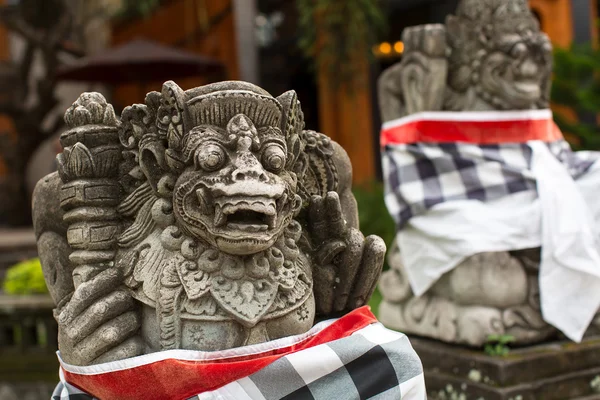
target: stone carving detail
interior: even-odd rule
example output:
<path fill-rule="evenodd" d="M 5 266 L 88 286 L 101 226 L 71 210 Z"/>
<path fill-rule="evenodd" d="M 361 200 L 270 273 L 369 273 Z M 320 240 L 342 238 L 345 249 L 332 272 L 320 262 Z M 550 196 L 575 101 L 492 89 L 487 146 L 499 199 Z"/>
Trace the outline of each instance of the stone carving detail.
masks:
<path fill-rule="evenodd" d="M 379 93 L 381 112 L 384 122 L 418 112 L 446 110 L 451 111 L 522 110 L 548 107 L 551 82 L 552 60 L 552 46 L 547 36 L 541 32 L 537 21 L 529 9 L 528 1 L 523 0 L 461 0 L 455 15 L 448 15 L 445 25 L 435 24 L 417 26 L 405 29 L 403 36 L 405 47 L 402 61 L 384 72 L 379 81 Z"/>
<path fill-rule="evenodd" d="M 542 319 L 539 300 L 539 290 L 537 273 L 526 269 L 517 254 L 504 252 L 479 254 L 469 258 L 441 278 L 431 290 L 417 298 L 413 294 L 400 258 L 398 245 L 394 245 L 389 253 L 388 259 L 391 269 L 382 274 L 379 286 L 383 299 L 379 311 L 380 320 L 391 328 L 430 337 L 449 342 L 480 346 L 486 342 L 489 335 L 512 335 L 522 344 L 537 342 L 556 334 L 556 329 L 549 325 Z"/>
<path fill-rule="evenodd" d="M 119 201 L 120 188 L 116 181 L 121 155 L 117 132 L 118 123 L 112 107 L 101 95 L 91 93 L 81 96 L 65 114 L 65 120 L 69 130 L 59 137 L 64 150 L 57 158 L 59 174 L 63 183 L 60 193 L 61 208 L 65 210 L 64 221 L 69 224 L 67 232 L 67 240 L 73 251 L 68 258 L 76 267 L 73 271 L 75 286 L 86 281 L 101 270 L 110 266 L 114 257 L 113 248 L 121 226 L 115 208 Z"/>
<path fill-rule="evenodd" d="M 407 28 L 403 34 L 405 49 L 402 61 L 384 72 L 379 81 L 379 95 L 382 118 L 384 122 L 422 111 L 469 111 L 538 109 L 548 107 L 552 63 L 551 45 L 546 35 L 541 32 L 537 21 L 530 11 L 527 0 L 461 0 L 455 15 L 448 16 L 445 25 L 426 25 Z M 389 254 L 391 269 L 383 274 L 380 283 L 383 299 L 379 316 L 383 323 L 392 328 L 446 341 L 481 346 L 490 334 L 511 334 L 521 344 L 538 342 L 557 332 L 541 318 L 537 278 L 540 249 L 512 252 L 478 254 L 466 260 L 446 275 L 422 297 L 414 298 L 396 246 Z"/>
<path fill-rule="evenodd" d="M 70 129 L 61 138 L 65 151 L 59 155 L 59 175 L 51 175 L 37 185 L 35 208 L 46 207 L 58 199 L 64 214 L 47 221 L 41 217 L 36 218 L 37 231 L 61 234 L 63 228 L 72 251 L 62 270 L 73 270 L 73 280 L 46 280 L 55 295 L 60 350 L 65 362 L 86 365 L 169 349 L 219 350 L 306 332 L 317 318 L 338 315 L 365 304 L 374 289 L 382 268 L 385 246 L 379 237 L 364 237 L 357 228 L 356 204 L 351 193 L 351 167 L 345 151 L 323 134 L 304 130 L 303 116 L 297 96 L 292 90 L 276 98 L 252 84 L 241 82 L 222 82 L 184 91 L 172 82 L 165 82 L 161 92 L 149 92 L 144 103 L 126 107 L 118 120 L 111 107 L 98 93 L 84 93 L 64 116 Z M 42 257 L 49 249 L 40 245 Z"/>

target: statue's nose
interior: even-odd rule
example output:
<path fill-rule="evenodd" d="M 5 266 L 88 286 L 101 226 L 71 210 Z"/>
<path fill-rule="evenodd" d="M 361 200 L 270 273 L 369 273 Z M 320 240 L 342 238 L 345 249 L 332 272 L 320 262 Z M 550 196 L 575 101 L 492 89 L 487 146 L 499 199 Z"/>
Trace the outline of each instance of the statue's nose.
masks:
<path fill-rule="evenodd" d="M 261 164 L 252 153 L 248 152 L 239 154 L 235 163 L 236 168 L 233 172 L 233 180 L 237 182 L 251 180 L 257 180 L 261 182 L 268 182 L 268 177 Z"/>
<path fill-rule="evenodd" d="M 526 78 L 535 78 L 538 74 L 539 70 L 538 66 L 535 61 L 532 58 L 528 57 L 520 64 L 519 69 L 519 73 L 521 77 Z"/>

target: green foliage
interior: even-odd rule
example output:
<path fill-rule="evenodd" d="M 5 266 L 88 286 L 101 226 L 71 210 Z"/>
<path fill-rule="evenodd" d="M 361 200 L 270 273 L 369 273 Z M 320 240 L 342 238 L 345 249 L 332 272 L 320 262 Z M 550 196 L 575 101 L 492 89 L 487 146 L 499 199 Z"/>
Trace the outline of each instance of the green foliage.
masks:
<path fill-rule="evenodd" d="M 297 0 L 300 33 L 299 46 L 306 56 L 313 59 L 315 67 L 324 68 L 329 74 L 330 81 L 335 84 L 343 83 L 357 74 L 357 70 L 365 60 L 373 60 L 372 48 L 378 41 L 379 35 L 384 32 L 387 21 L 381 5 L 382 0 Z"/>
<path fill-rule="evenodd" d="M 161 0 L 123 0 L 121 8 L 118 13 L 118 17 L 123 19 L 127 19 L 141 17 L 146 17 L 152 13 L 160 4 Z"/>
<path fill-rule="evenodd" d="M 40 259 L 36 258 L 35 259 L 27 260 L 10 267 L 7 272 L 3 286 L 3 290 L 8 294 L 18 295 L 35 294 L 41 294 L 48 293 L 43 274 Z"/>
<path fill-rule="evenodd" d="M 388 211 L 384 201 L 384 189 L 382 183 L 372 183 L 368 185 L 355 187 L 353 192 L 358 204 L 359 219 L 360 229 L 365 236 L 374 234 L 381 237 L 385 242 L 389 250 L 396 235 L 396 229 L 395 224 Z M 381 293 L 376 288 L 368 304 L 371 308 L 371 311 L 377 316 L 382 297 Z M 384 271 L 389 268 L 386 258 L 384 266 Z"/>
<path fill-rule="evenodd" d="M 491 356 L 505 356 L 510 352 L 509 344 L 514 342 L 515 340 L 514 336 L 510 335 L 489 335 L 486 343 L 484 349 L 485 353 Z"/>
<path fill-rule="evenodd" d="M 371 311 L 377 318 L 378 316 L 379 306 L 381 302 L 383 299 L 381 294 L 378 289 L 379 288 L 376 288 L 371 297 L 368 303 L 371 309 Z"/>
<path fill-rule="evenodd" d="M 574 45 L 567 49 L 555 49 L 554 56 L 554 76 L 551 97 L 553 103 L 571 108 L 580 115 L 586 113 L 594 117 L 600 113 L 600 51 L 588 44 L 584 45 Z M 583 121 L 573 122 L 559 113 L 555 113 L 556 122 L 563 132 L 567 132 L 577 137 L 580 142 L 579 149 L 600 150 L 600 129 L 595 120 L 591 123 Z"/>
<path fill-rule="evenodd" d="M 396 235 L 396 229 L 395 224 L 388 211 L 384 201 L 384 189 L 382 183 L 373 183 L 363 186 L 355 187 L 353 192 L 358 204 L 359 219 L 360 229 L 365 236 L 374 234 L 381 237 L 389 248 L 393 241 Z"/>

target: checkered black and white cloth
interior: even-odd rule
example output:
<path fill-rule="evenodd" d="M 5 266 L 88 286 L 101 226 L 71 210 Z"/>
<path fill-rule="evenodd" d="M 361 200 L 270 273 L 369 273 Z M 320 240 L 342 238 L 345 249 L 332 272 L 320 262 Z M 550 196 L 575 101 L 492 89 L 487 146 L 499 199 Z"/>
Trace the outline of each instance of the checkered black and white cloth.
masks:
<path fill-rule="evenodd" d="M 414 216 L 420 214 L 441 203 L 456 200 L 472 200 L 489 201 L 523 191 L 536 189 L 536 181 L 531 171 L 532 151 L 528 143 L 511 143 L 478 145 L 469 143 L 413 143 L 409 144 L 388 144 L 383 150 L 383 168 L 385 176 L 386 190 L 385 198 L 388 209 L 400 229 Z M 565 167 L 575 180 L 582 175 L 599 157 L 597 152 L 573 152 L 565 140 L 546 143 L 550 151 Z"/>
<path fill-rule="evenodd" d="M 552 119 L 551 110 L 526 110 L 522 111 L 459 112 L 438 112 L 420 113 L 385 123 L 381 132 L 386 203 L 398 226 L 397 244 L 400 250 L 401 266 L 415 296 L 422 296 L 442 277 L 470 257 L 478 253 L 503 252 L 538 247 L 542 248 L 539 269 L 540 306 L 544 321 L 560 330 L 572 340 L 580 341 L 600 306 L 600 210 L 597 200 L 600 177 L 600 152 L 573 152 Z"/>
<path fill-rule="evenodd" d="M 379 323 L 373 323 L 356 331 L 352 335 L 288 354 L 279 358 L 256 372 L 228 383 L 214 390 L 203 392 L 188 398 L 202 400 L 234 400 L 317 399 L 321 400 L 340 399 L 387 399 L 426 400 L 426 394 L 422 366 L 407 337 L 400 333 L 389 330 Z M 60 383 L 55 390 L 52 400 L 91 400 L 95 398 L 66 382 L 62 373 Z M 239 350 L 244 354 L 253 354 L 253 345 Z M 316 325 L 314 329 L 327 322 Z"/>
<path fill-rule="evenodd" d="M 61 381 L 57 385 L 52 395 L 51 400 L 96 400 L 96 398 L 82 391 L 76 387 L 66 382 Z"/>
<path fill-rule="evenodd" d="M 256 373 L 229 384 L 212 393 L 205 393 L 198 396 L 198 400 L 235 399 L 245 400 L 253 399 L 320 400 L 341 399 L 426 399 L 421 363 L 411 347 L 407 337 L 402 334 L 388 330 L 380 324 L 374 324 L 345 339 L 325 344 L 283 357 Z"/>

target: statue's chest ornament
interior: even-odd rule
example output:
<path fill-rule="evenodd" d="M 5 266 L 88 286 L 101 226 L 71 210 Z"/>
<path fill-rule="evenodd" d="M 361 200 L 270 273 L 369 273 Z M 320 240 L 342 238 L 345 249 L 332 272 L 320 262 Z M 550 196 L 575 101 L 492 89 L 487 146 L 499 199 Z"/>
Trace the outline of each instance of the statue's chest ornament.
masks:
<path fill-rule="evenodd" d="M 162 230 L 158 229 L 144 241 L 136 247 L 137 261 L 133 270 L 133 277 L 127 281 L 140 299 L 145 298 L 146 302 L 156 307 L 161 333 L 161 348 L 176 348 L 180 335 L 179 319 L 216 320 L 235 320 L 248 328 L 255 326 L 259 321 L 284 315 L 301 306 L 312 293 L 312 279 L 307 275 L 301 253 L 296 243 L 301 237 L 301 225 L 293 220 L 273 246 L 267 250 L 248 256 L 230 255 L 184 235 L 174 224 Z"/>
<path fill-rule="evenodd" d="M 300 233 L 299 225 L 293 224 L 272 248 L 256 254 L 244 257 L 228 255 L 213 248 L 207 248 L 189 239 L 183 240 L 181 254 L 172 258 L 163 273 L 171 273 L 176 270 L 186 296 L 190 300 L 197 300 L 209 293 L 222 309 L 246 326 L 254 326 L 269 310 L 275 300 L 278 291 L 290 292 L 296 284 L 300 270 L 297 265 L 299 254 L 295 236 Z"/>

